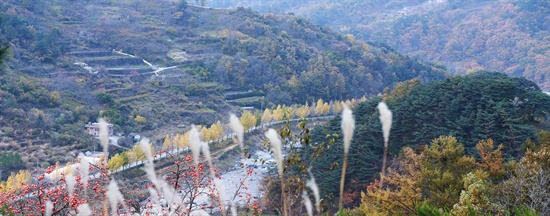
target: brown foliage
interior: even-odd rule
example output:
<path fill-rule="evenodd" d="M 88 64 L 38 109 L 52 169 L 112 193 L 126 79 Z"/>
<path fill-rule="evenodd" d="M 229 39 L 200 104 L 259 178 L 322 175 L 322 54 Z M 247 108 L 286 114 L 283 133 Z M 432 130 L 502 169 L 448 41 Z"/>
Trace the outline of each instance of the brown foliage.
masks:
<path fill-rule="evenodd" d="M 416 154 L 411 148 L 405 147 L 399 158 L 399 167 L 395 170 L 389 169 L 388 174 L 384 176 L 384 186 L 377 180 L 369 185 L 366 192 L 361 194 L 362 200 L 360 208 L 363 213 L 367 215 L 412 215 L 416 213 L 415 206 L 421 202 L 422 198 L 422 191 L 420 187 L 422 161 L 424 157 L 424 153 Z"/>
<path fill-rule="evenodd" d="M 481 141 L 476 144 L 476 147 L 480 155 L 481 160 L 478 164 L 478 166 L 488 172 L 491 178 L 500 179 L 504 176 L 505 172 L 503 165 L 503 156 L 501 151 L 503 146 L 501 143 L 495 150 L 494 145 L 492 138 L 485 141 Z"/>

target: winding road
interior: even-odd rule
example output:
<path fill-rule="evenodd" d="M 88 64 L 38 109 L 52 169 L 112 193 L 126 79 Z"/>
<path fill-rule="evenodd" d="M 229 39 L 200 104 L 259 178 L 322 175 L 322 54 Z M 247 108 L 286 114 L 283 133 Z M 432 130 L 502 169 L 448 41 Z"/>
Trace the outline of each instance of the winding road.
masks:
<path fill-rule="evenodd" d="M 245 134 L 253 132 L 263 128 L 265 128 L 276 125 L 282 124 L 288 122 L 296 122 L 301 120 L 301 118 L 297 118 L 289 120 L 282 121 L 278 121 L 260 125 L 260 126 L 253 127 L 249 129 L 244 132 Z M 175 149 L 169 152 L 163 152 L 160 154 L 154 154 L 154 161 L 158 161 L 171 155 L 175 155 L 183 153 L 189 151 L 188 147 L 185 148 Z M 148 161 L 146 160 L 139 161 L 133 162 L 116 170 L 110 173 L 116 173 L 123 172 L 130 169 L 134 168 L 146 163 Z M 226 140 L 231 139 L 236 136 L 236 133 L 227 134 L 218 140 L 211 140 L 207 142 L 210 144 L 216 142 L 221 142 Z M 336 115 L 328 115 L 326 116 L 310 117 L 309 120 L 315 120 L 330 119 Z M 229 149 L 233 146 L 229 146 L 221 151 Z"/>

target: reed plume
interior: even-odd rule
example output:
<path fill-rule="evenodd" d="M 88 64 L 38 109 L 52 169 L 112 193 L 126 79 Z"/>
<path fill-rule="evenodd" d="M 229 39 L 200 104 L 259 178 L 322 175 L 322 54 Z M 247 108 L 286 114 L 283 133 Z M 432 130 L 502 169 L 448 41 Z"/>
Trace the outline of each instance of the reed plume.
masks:
<path fill-rule="evenodd" d="M 192 128 L 189 133 L 189 143 L 190 147 L 195 163 L 195 165 L 198 165 L 200 152 L 201 146 L 200 136 L 200 132 L 198 130 L 195 125 L 192 125 Z"/>
<path fill-rule="evenodd" d="M 308 171 L 310 175 L 310 180 L 307 180 L 306 185 L 308 187 L 312 190 L 315 200 L 315 204 L 317 212 L 320 213 L 320 196 L 319 189 L 315 181 L 315 179 L 312 173 L 311 172 L 311 167 Z"/>
<path fill-rule="evenodd" d="M 98 123 L 100 134 L 99 132 L 100 143 L 103 148 L 103 149 L 105 164 L 107 164 L 108 154 L 109 139 L 108 137 L 109 135 L 107 123 L 103 118 L 100 118 L 98 121 L 99 125 Z"/>
<path fill-rule="evenodd" d="M 87 188 L 89 177 L 88 178 L 89 172 L 89 168 L 90 164 L 88 159 L 85 157 L 81 155 L 81 157 L 79 167 L 79 173 L 81 174 L 84 191 L 85 193 L 87 192 Z"/>
<path fill-rule="evenodd" d="M 284 186 L 283 165 L 282 144 L 282 143 L 277 132 L 273 129 L 269 129 L 264 135 L 268 138 L 270 142 L 276 159 L 278 171 L 281 181 L 281 187 L 283 200 L 283 215 L 288 216 L 286 200 L 286 196 Z"/>
<path fill-rule="evenodd" d="M 88 203 L 83 203 L 85 204 L 80 204 L 77 208 L 78 213 L 77 216 L 90 216 L 92 213 Z"/>
<path fill-rule="evenodd" d="M 386 166 L 387 160 L 387 156 L 388 146 L 390 131 L 392 123 L 392 113 L 384 102 L 380 102 L 377 108 L 379 109 L 380 117 L 380 121 L 381 121 L 384 140 L 384 146 L 383 163 L 382 167 L 380 184 L 382 185 L 384 180 Z"/>
<path fill-rule="evenodd" d="M 75 178 L 73 174 L 70 173 L 65 176 L 65 181 L 67 185 L 67 187 L 69 194 L 69 198 L 71 198 L 73 196 L 74 192 L 74 190 L 76 182 Z"/>
<path fill-rule="evenodd" d="M 340 188 L 339 209 L 342 210 L 343 208 L 343 195 L 345 179 L 347 164 L 347 159 L 352 137 L 353 137 L 353 133 L 355 126 L 355 121 L 351 111 L 347 105 L 344 105 L 344 108 L 342 114 L 342 121 L 341 123 L 342 133 L 344 137 L 344 157 L 341 177 Z"/>
<path fill-rule="evenodd" d="M 118 204 L 120 203 L 124 205 L 124 198 L 120 191 L 118 186 L 115 180 L 113 179 L 112 179 L 108 186 L 107 194 L 106 194 L 110 204 L 112 214 L 117 214 Z"/>
<path fill-rule="evenodd" d="M 230 114 L 230 125 L 229 125 L 232 131 L 233 130 L 235 132 L 238 140 L 238 143 L 241 149 L 241 151 L 244 147 L 243 138 L 244 140 L 244 127 L 241 123 L 237 116 L 234 114 Z"/>
<path fill-rule="evenodd" d="M 309 197 L 307 192 L 304 190 L 302 193 L 302 197 L 304 201 L 304 205 L 306 208 L 306 209 L 308 216 L 313 216 L 313 210 L 312 203 Z"/>
<path fill-rule="evenodd" d="M 45 215 L 47 216 L 51 216 L 53 214 L 53 210 L 54 206 L 52 202 L 49 200 L 46 202 L 45 209 L 46 207 L 45 211 Z"/>

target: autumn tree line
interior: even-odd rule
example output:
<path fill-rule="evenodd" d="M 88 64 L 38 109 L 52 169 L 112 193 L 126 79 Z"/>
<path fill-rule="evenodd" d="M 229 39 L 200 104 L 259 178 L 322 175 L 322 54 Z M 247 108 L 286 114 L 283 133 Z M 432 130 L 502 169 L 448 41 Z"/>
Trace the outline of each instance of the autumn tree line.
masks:
<path fill-rule="evenodd" d="M 248 110 L 244 110 L 239 119 L 245 130 L 264 124 L 281 121 L 285 119 L 304 118 L 315 116 L 325 116 L 333 114 L 337 114 L 342 111 L 344 106 L 353 107 L 362 102 L 367 100 L 365 96 L 361 98 L 342 101 L 334 101 L 326 102 L 322 99 L 317 100 L 310 105 L 309 104 L 288 106 L 284 105 L 277 105 L 274 109 L 266 108 L 263 112 L 257 111 L 253 113 Z M 109 160 L 108 164 L 111 171 L 116 170 L 125 165 L 144 160 L 145 156 L 138 144 L 124 152 L 113 155 Z M 218 141 L 226 135 L 227 125 L 224 125 L 219 121 L 208 126 L 196 126 L 201 133 L 201 139 L 208 141 Z M 186 133 L 165 136 L 161 150 L 168 151 L 175 149 L 182 149 L 189 146 L 189 131 L 184 132 Z M 154 148 L 151 146 L 153 153 Z"/>

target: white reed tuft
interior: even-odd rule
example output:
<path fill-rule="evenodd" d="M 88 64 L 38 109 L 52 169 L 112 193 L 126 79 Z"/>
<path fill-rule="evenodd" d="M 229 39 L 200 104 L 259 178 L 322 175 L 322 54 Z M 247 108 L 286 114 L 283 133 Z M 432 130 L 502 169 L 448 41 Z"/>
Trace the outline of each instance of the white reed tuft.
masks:
<path fill-rule="evenodd" d="M 233 202 L 231 205 L 231 215 L 233 216 L 237 216 L 238 215 L 237 212 L 236 206 Z"/>
<path fill-rule="evenodd" d="M 270 142 L 276 159 L 278 170 L 279 176 L 281 180 L 281 190 L 283 201 L 283 215 L 285 216 L 289 216 L 288 211 L 286 199 L 285 187 L 283 173 L 283 160 L 282 147 L 282 143 L 277 132 L 273 129 L 269 129 L 265 134 L 267 138 L 268 138 Z"/>
<path fill-rule="evenodd" d="M 209 148 L 209 143 L 207 142 L 201 142 L 201 148 L 203 153 L 206 157 L 210 167 L 212 168 L 213 165 L 211 156 Z"/>
<path fill-rule="evenodd" d="M 162 191 L 162 193 L 168 205 L 172 205 L 177 195 L 176 194 L 175 190 L 165 181 L 161 179 L 159 179 L 158 182 L 159 186 Z"/>
<path fill-rule="evenodd" d="M 159 196 L 157 190 L 156 190 L 151 187 L 146 188 L 148 189 L 152 202 L 153 203 L 157 205 L 158 206 L 160 206 Z"/>
<path fill-rule="evenodd" d="M 79 205 L 77 208 L 78 213 L 77 216 L 88 216 L 92 215 L 91 210 L 88 203 L 84 203 L 84 204 Z"/>
<path fill-rule="evenodd" d="M 344 104 L 344 108 L 342 112 L 342 121 L 341 123 L 342 131 L 344 138 L 344 157 L 343 161 L 341 178 L 340 187 L 339 210 L 343 208 L 343 195 L 346 172 L 348 153 L 349 152 L 350 144 L 351 140 L 353 136 L 353 132 L 355 127 L 355 121 L 351 111 L 348 106 Z"/>
<path fill-rule="evenodd" d="M 206 211 L 202 210 L 197 210 L 193 211 L 189 214 L 192 216 L 209 216 L 209 215 Z"/>
<path fill-rule="evenodd" d="M 86 191 L 87 186 L 89 177 L 88 178 L 89 172 L 89 168 L 90 164 L 88 159 L 86 157 L 82 156 L 80 161 L 79 168 L 80 168 L 79 171 L 81 175 L 82 179 L 83 185 L 84 190 Z"/>
<path fill-rule="evenodd" d="M 221 202 L 224 203 L 225 203 L 226 194 L 225 191 L 224 183 L 222 179 L 215 178 L 214 181 L 214 183 L 218 192 L 220 199 Z"/>
<path fill-rule="evenodd" d="M 304 205 L 306 208 L 308 216 L 313 216 L 313 212 L 312 203 L 309 197 L 307 192 L 304 190 L 302 193 L 302 197 L 304 201 Z"/>
<path fill-rule="evenodd" d="M 51 216 L 53 213 L 53 207 L 54 209 L 53 203 L 49 200 L 48 200 L 45 205 L 45 212 L 46 210 L 45 215 L 47 216 Z"/>
<path fill-rule="evenodd" d="M 386 168 L 387 158 L 388 144 L 391 126 L 392 124 L 392 113 L 384 102 L 379 102 L 378 107 L 380 114 L 380 119 L 382 126 L 383 133 L 384 139 L 384 145 L 383 162 L 382 169 L 380 177 L 380 184 L 383 185 L 384 181 L 385 170 Z"/>
<path fill-rule="evenodd" d="M 156 175 L 154 167 L 154 160 L 153 153 L 152 153 L 149 139 L 145 138 L 144 138 L 140 141 L 139 146 L 140 148 L 143 152 L 148 162 L 149 163 L 145 163 L 143 168 L 142 168 L 146 173 L 147 178 L 158 188 L 156 189 L 160 189 L 160 183 Z"/>
<path fill-rule="evenodd" d="M 74 175 L 70 173 L 65 176 L 65 182 L 66 182 L 69 194 L 69 197 L 72 197 L 74 193 L 74 189 L 76 182 L 75 177 L 73 176 Z"/>
<path fill-rule="evenodd" d="M 198 164 L 199 160 L 200 150 L 201 148 L 200 133 L 194 124 L 193 126 L 192 124 L 192 128 L 189 133 L 189 145 L 192 152 L 194 158 L 195 164 Z"/>
<path fill-rule="evenodd" d="M 141 149 L 144 153 L 146 157 L 146 158 L 149 162 L 149 163 L 153 164 L 153 159 L 154 161 L 153 154 L 151 151 L 150 143 L 149 139 L 145 138 L 142 138 L 139 144 Z"/>
<path fill-rule="evenodd" d="M 244 137 L 244 128 L 237 116 L 234 114 L 230 114 L 230 127 L 236 134 L 240 148 L 243 149 L 244 147 L 243 141 Z"/>
<path fill-rule="evenodd" d="M 145 163 L 143 169 L 145 171 L 148 179 L 159 189 L 160 184 L 156 175 L 154 168 L 154 164 L 150 163 Z"/>
<path fill-rule="evenodd" d="M 158 205 L 159 201 L 158 196 L 159 192 L 162 193 L 167 202 L 167 203 L 171 204 L 175 200 L 174 196 L 175 192 L 164 180 L 157 178 L 154 167 L 154 160 L 149 143 L 149 139 L 142 139 L 142 142 L 140 142 L 140 146 L 149 162 L 150 163 L 145 163 L 143 169 L 146 173 L 147 177 L 153 184 L 156 188 L 148 188 L 149 191 L 154 202 Z"/>
<path fill-rule="evenodd" d="M 343 132 L 344 140 L 344 153 L 349 153 L 350 143 L 353 136 L 353 132 L 355 127 L 355 121 L 351 111 L 348 107 L 348 106 L 344 104 L 344 108 L 342 114 L 342 118 L 341 127 Z"/>
<path fill-rule="evenodd" d="M 317 185 L 314 177 L 312 173 L 311 172 L 311 167 L 308 171 L 310 175 L 310 180 L 307 180 L 306 182 L 306 186 L 308 187 L 312 190 L 315 200 L 316 211 L 320 213 L 320 194 L 319 189 Z"/>
<path fill-rule="evenodd" d="M 117 214 L 118 204 L 120 203 L 124 205 L 124 199 L 122 194 L 121 193 L 115 180 L 114 179 L 109 183 L 107 193 L 107 197 L 109 200 L 111 207 L 111 213 L 113 214 Z"/>
<path fill-rule="evenodd" d="M 283 163 L 282 146 L 281 141 L 278 134 L 277 133 L 274 129 L 269 129 L 265 134 L 266 136 L 269 140 L 273 149 L 274 154 L 277 162 L 278 171 L 279 175 L 283 175 Z"/>
<path fill-rule="evenodd" d="M 99 122 L 100 140 L 101 146 L 103 147 L 103 151 L 105 159 L 106 160 L 107 160 L 108 156 L 108 152 L 109 140 L 108 136 L 109 136 L 108 128 L 107 123 L 103 118 L 101 118 L 97 121 Z M 108 161 L 104 161 L 106 162 Z"/>
<path fill-rule="evenodd" d="M 390 131 L 392 123 L 392 113 L 388 108 L 388 107 L 384 102 L 380 102 L 378 105 L 378 107 L 380 114 L 380 120 L 382 124 L 382 127 L 384 139 L 384 144 L 387 149 L 389 139 Z"/>
<path fill-rule="evenodd" d="M 214 184 L 218 192 L 220 204 L 223 212 L 225 213 L 226 209 L 226 205 L 225 207 L 226 201 L 226 193 L 223 180 L 222 179 L 214 178 Z M 231 210 L 232 215 L 236 215 L 236 210 L 234 213 L 232 208 Z M 231 201 L 230 200 L 229 205 L 231 205 Z"/>

